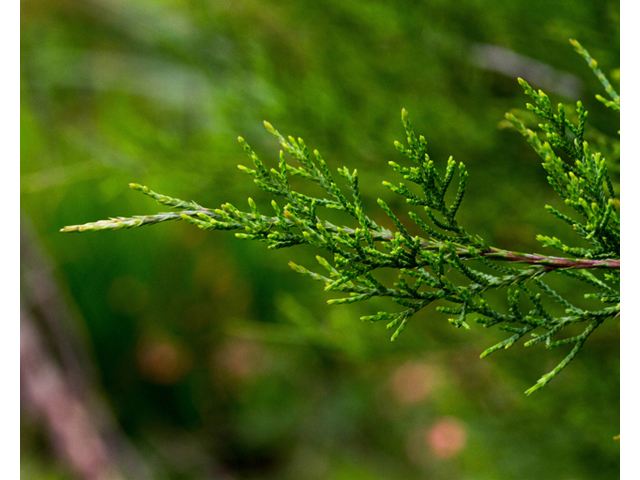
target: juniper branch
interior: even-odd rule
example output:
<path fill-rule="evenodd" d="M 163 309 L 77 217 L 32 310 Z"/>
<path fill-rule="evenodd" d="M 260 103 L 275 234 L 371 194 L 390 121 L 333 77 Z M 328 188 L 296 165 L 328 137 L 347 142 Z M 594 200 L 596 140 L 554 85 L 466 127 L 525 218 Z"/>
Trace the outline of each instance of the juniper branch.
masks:
<path fill-rule="evenodd" d="M 398 151 L 409 160 L 409 166 L 390 161 L 391 168 L 419 188 L 412 190 L 403 183 L 382 183 L 416 209 L 407 214 L 424 233 L 415 237 L 383 200 L 377 203 L 395 226 L 395 231 L 385 228 L 364 213 L 358 173 L 344 167 L 337 170 L 347 185 L 347 194 L 338 186 L 325 160 L 316 149 L 311 153 L 302 139 L 286 138 L 266 121 L 265 126 L 281 145 L 278 168 L 268 168 L 242 137 L 238 139 L 255 168 L 239 166 L 259 187 L 275 197 L 271 204 L 274 215 L 264 215 L 250 197 L 246 212 L 228 203 L 214 209 L 160 194 L 134 183 L 130 187 L 177 211 L 145 216 L 121 217 L 62 228 L 62 232 L 80 232 L 137 227 L 172 220 L 184 220 L 204 230 L 233 230 L 239 238 L 262 241 L 271 249 L 311 244 L 331 257 L 315 257 L 329 275 L 321 275 L 300 265 L 289 264 L 297 272 L 324 283 L 327 291 L 340 292 L 346 296 L 328 301 L 332 304 L 353 303 L 384 296 L 402 307 L 401 311 L 362 316 L 362 321 L 385 321 L 395 331 L 390 340 L 395 340 L 415 314 L 436 301 L 439 312 L 457 316 L 448 320 L 455 326 L 468 329 L 469 316 L 485 327 L 496 326 L 512 335 L 483 352 L 481 357 L 512 346 L 527 335 L 531 335 L 525 346 L 544 343 L 547 348 L 575 345 L 566 358 L 525 393 L 529 394 L 545 385 L 573 359 L 590 334 L 604 321 L 619 316 L 619 213 L 605 159 L 597 152 L 593 152 L 584 137 L 587 113 L 579 101 L 576 106 L 577 119 L 573 120 L 561 104 L 554 113 L 547 95 L 518 80 L 535 104 L 526 106 L 546 123 L 539 125 L 547 140 L 543 141 L 511 113 L 506 116 L 542 159 L 551 186 L 582 220 L 578 221 L 547 205 L 547 211 L 567 224 L 592 247 L 573 247 L 556 238 L 537 236 L 543 245 L 563 251 L 563 257 L 517 252 L 488 245 L 480 236 L 469 234 L 455 218 L 465 194 L 468 173 L 463 163 L 448 159 L 442 174 L 428 154 L 426 138 L 415 134 L 406 110 L 401 113 L 408 144 L 394 143 Z M 594 311 L 575 306 L 547 285 L 544 277 L 556 272 L 575 279 L 594 291 L 585 293 L 585 297 L 598 299 L 606 306 Z M 589 55 L 577 42 L 571 41 L 601 80 L 612 100 L 614 110 L 619 111 L 619 97 Z M 295 175 L 322 187 L 325 196 L 315 197 L 293 189 L 288 179 Z M 483 296 L 488 290 L 507 290 L 508 310 L 502 311 L 489 305 Z M 566 339 L 554 340 L 566 327 L 587 323 L 584 333 Z M 322 218 L 323 209 L 335 210 L 345 215 L 345 225 L 337 225 Z M 375 276 L 384 268 L 399 272 L 392 286 Z M 568 314 L 560 318 L 549 315 L 548 303 L 559 304 Z M 453 202 L 447 202 L 447 193 L 458 173 Z M 467 281 L 453 280 L 452 271 L 460 273 Z M 597 278 L 591 271 L 605 271 L 604 279 Z M 525 300 L 534 306 L 525 311 Z M 288 161 L 285 152 L 295 161 Z"/>

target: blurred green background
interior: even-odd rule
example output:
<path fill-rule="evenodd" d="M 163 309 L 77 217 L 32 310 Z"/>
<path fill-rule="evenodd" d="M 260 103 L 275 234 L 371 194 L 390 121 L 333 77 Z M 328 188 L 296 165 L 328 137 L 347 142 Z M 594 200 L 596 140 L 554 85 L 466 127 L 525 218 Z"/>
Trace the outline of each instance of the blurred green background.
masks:
<path fill-rule="evenodd" d="M 406 107 L 417 132 L 428 138 L 431 157 L 443 165 L 449 155 L 464 162 L 471 175 L 459 218 L 464 226 L 498 247 L 541 252 L 536 233 L 568 237 L 572 233 L 544 211 L 544 204 L 560 205 L 534 152 L 515 131 L 502 125 L 505 111 L 524 108 L 526 100 L 515 78 L 521 76 L 559 102 L 584 101 L 592 128 L 615 136 L 619 120 L 593 98 L 602 88 L 567 40 L 576 37 L 619 85 L 619 2 L 598 0 L 536 1 L 274 1 L 22 0 L 21 5 L 21 164 L 22 262 L 32 273 L 23 280 L 22 305 L 41 337 L 42 362 L 57 366 L 63 380 L 58 387 L 84 405 L 88 414 L 75 424 L 63 398 L 42 394 L 39 403 L 23 388 L 21 467 L 24 478 L 283 479 L 610 479 L 619 476 L 619 395 L 619 327 L 613 322 L 595 333 L 576 360 L 548 386 L 528 398 L 522 393 L 569 352 L 517 346 L 480 361 L 478 354 L 504 335 L 472 325 L 471 333 L 451 328 L 443 314 L 423 310 L 394 344 L 383 325 L 362 324 L 357 318 L 391 306 L 383 302 L 330 307 L 320 285 L 289 270 L 288 260 L 314 267 L 314 250 L 267 251 L 264 245 L 236 240 L 231 233 L 206 233 L 180 222 L 133 230 L 76 235 L 58 233 L 61 227 L 120 215 L 151 214 L 163 209 L 126 186 L 138 182 L 159 192 L 214 207 L 229 201 L 242 208 L 250 195 L 266 210 L 270 200 L 236 166 L 250 163 L 235 138 L 241 134 L 268 165 L 276 163 L 278 144 L 261 125 L 265 118 L 284 134 L 299 137 L 321 152 L 331 168 L 357 168 L 372 216 L 383 215 L 374 200 L 383 197 L 396 212 L 406 207 L 380 184 L 397 179 L 386 162 L 403 160 L 392 144 L 404 136 L 399 112 Z M 90 443 L 63 440 L 83 437 L 76 424 L 102 438 L 102 461 L 82 469 L 82 459 L 92 458 Z M 89 476 L 104 464 L 115 465 L 110 477 Z M 47 284 L 54 308 L 37 294 Z M 581 293 L 566 285 L 559 287 L 578 301 Z M 82 445 L 89 452 L 74 460 L 73 451 Z"/>

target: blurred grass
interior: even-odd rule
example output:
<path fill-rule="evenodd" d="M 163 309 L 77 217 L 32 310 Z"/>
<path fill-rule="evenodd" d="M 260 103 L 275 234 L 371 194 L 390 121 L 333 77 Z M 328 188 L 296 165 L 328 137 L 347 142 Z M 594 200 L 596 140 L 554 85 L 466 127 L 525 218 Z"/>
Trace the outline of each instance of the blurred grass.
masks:
<path fill-rule="evenodd" d="M 393 175 L 386 162 L 400 158 L 391 142 L 403 139 L 400 110 L 407 107 L 416 130 L 427 137 L 431 157 L 442 162 L 450 155 L 468 165 L 469 191 L 460 213 L 465 227 L 501 247 L 540 252 L 534 234 L 567 235 L 567 231 L 541 207 L 559 204 L 535 155 L 515 131 L 497 128 L 507 109 L 523 109 L 526 100 L 515 79 L 478 66 L 472 54 L 481 45 L 497 45 L 579 78 L 574 98 L 565 98 L 542 84 L 554 103 L 583 100 L 594 128 L 613 135 L 619 128 L 615 118 L 592 97 L 601 87 L 567 41 L 577 37 L 607 71 L 619 66 L 619 2 L 540 1 L 532 5 L 515 1 L 403 2 L 138 1 L 100 0 L 81 2 L 24 0 L 21 5 L 21 207 L 56 264 L 56 275 L 81 313 L 106 396 L 125 432 L 150 464 L 156 478 L 214 478 L 208 465 L 218 465 L 233 478 L 605 479 L 619 475 L 618 444 L 610 439 L 619 432 L 619 388 L 618 325 L 603 326 L 567 371 L 530 399 L 522 393 L 564 353 L 516 347 L 481 361 L 477 355 L 501 335 L 474 327 L 469 334 L 450 328 L 445 317 L 430 310 L 415 318 L 396 343 L 381 325 L 361 324 L 358 316 L 378 311 L 378 304 L 327 307 L 321 286 L 290 272 L 287 261 L 310 265 L 313 252 L 300 250 L 267 252 L 262 246 L 237 241 L 229 234 L 206 234 L 180 222 L 137 230 L 80 235 L 60 235 L 59 227 L 115 216 L 156 212 L 159 207 L 126 187 L 133 180 L 160 192 L 212 206 L 228 201 L 241 206 L 250 195 L 262 206 L 269 201 L 235 166 L 249 162 L 234 138 L 241 134 L 266 162 L 276 162 L 278 146 L 261 125 L 263 120 L 319 149 L 331 167 L 358 168 L 369 211 L 376 215 L 375 198 L 382 197 L 397 212 L 405 207 L 380 184 Z M 440 458 L 428 435 L 443 417 L 456 417 L 466 431 L 466 445 L 451 458 Z M 53 461 L 51 451 L 27 441 L 39 435 L 37 426 L 26 424 L 23 435 L 34 465 Z M 413 382 L 431 385 L 411 403 L 401 400 Z"/>

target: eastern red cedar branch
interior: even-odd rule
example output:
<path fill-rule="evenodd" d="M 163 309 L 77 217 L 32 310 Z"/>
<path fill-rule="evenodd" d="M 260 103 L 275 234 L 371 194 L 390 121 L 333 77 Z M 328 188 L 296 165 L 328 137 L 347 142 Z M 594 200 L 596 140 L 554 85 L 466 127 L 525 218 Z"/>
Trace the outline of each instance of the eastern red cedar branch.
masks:
<path fill-rule="evenodd" d="M 575 259 L 517 252 L 488 247 L 483 249 L 472 250 L 463 248 L 456 248 L 455 252 L 462 258 L 469 258 L 477 255 L 488 258 L 532 265 L 542 265 L 549 271 L 557 269 L 620 269 L 620 259 Z M 60 231 L 65 232 L 74 232 L 93 231 L 109 229 L 131 228 L 173 220 L 180 220 L 182 215 L 186 215 L 196 218 L 200 215 L 206 215 L 215 218 L 220 215 L 209 210 L 185 210 L 181 212 L 169 212 L 146 216 L 120 217 L 102 221 L 66 227 Z M 389 241 L 396 237 L 394 233 L 378 233 L 373 234 L 373 240 Z M 421 240 L 422 247 L 430 249 L 436 249 L 443 245 L 439 242 L 429 242 L 425 240 Z M 281 220 L 276 217 L 264 217 L 260 220 L 273 224 Z M 327 230 L 337 230 L 336 226 L 328 223 L 324 224 Z M 242 230 L 246 226 L 239 221 L 235 229 Z M 344 228 L 345 233 L 355 233 L 354 229 Z"/>

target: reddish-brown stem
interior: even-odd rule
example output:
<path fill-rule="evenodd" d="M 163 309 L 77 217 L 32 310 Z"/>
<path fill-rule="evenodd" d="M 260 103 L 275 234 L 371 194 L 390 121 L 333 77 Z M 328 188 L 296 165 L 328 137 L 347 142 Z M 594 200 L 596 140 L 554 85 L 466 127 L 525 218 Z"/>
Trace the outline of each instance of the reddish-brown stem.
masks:
<path fill-rule="evenodd" d="M 478 252 L 481 256 L 515 262 L 525 263 L 535 265 L 543 265 L 549 270 L 560 268 L 587 269 L 620 269 L 620 259 L 601 259 L 597 260 L 591 259 L 572 259 L 559 257 L 538 255 L 539 254 L 527 254 L 490 248 L 486 250 Z"/>

